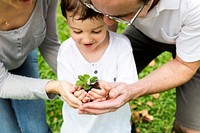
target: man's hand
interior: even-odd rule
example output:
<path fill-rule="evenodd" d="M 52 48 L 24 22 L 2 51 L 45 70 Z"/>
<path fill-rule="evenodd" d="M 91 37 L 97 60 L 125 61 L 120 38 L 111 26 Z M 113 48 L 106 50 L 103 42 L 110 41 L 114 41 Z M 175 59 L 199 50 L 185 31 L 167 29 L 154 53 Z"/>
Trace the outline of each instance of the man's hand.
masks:
<path fill-rule="evenodd" d="M 110 112 L 114 112 L 115 111 L 126 103 L 133 98 L 130 95 L 130 88 L 125 83 L 121 83 L 107 84 L 103 83 L 102 86 L 109 91 L 109 94 L 107 99 L 103 101 L 96 101 L 84 104 L 79 107 L 79 113 L 82 114 L 102 114 Z"/>

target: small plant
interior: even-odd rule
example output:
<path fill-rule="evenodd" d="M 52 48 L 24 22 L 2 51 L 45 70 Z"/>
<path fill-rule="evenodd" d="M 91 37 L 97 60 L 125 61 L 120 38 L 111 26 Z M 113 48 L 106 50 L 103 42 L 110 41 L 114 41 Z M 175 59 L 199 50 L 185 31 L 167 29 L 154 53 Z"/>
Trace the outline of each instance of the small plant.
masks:
<path fill-rule="evenodd" d="M 75 85 L 77 86 L 81 86 L 84 90 L 88 92 L 90 90 L 93 88 L 97 89 L 101 89 L 100 88 L 98 81 L 98 78 L 96 76 L 90 77 L 90 75 L 86 74 L 82 75 L 80 75 L 78 76 L 78 80 L 77 80 Z"/>

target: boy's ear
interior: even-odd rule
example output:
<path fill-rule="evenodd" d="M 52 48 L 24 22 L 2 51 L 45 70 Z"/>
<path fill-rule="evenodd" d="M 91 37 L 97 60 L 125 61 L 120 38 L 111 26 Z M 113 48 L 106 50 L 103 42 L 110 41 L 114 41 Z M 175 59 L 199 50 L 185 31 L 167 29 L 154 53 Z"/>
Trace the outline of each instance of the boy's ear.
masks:
<path fill-rule="evenodd" d="M 66 24 L 67 22 L 68 24 L 67 18 L 63 17 Z"/>

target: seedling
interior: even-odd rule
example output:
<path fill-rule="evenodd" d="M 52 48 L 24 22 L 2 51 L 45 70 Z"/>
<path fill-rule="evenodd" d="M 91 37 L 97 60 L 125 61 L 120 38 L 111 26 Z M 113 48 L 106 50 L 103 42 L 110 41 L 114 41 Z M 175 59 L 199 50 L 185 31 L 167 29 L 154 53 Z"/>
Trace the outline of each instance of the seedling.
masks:
<path fill-rule="evenodd" d="M 86 74 L 82 75 L 80 75 L 79 74 L 78 79 L 75 85 L 77 86 L 81 86 L 84 90 L 88 92 L 90 90 L 93 88 L 98 89 L 100 89 L 98 81 L 98 78 L 96 76 L 90 77 L 90 75 Z"/>

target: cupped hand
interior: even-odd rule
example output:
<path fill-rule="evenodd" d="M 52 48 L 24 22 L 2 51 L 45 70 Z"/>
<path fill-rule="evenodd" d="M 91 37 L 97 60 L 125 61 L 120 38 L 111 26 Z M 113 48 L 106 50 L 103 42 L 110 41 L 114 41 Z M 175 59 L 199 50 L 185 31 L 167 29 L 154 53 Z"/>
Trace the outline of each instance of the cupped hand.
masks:
<path fill-rule="evenodd" d="M 100 99 L 105 98 L 108 96 L 108 91 L 105 89 L 104 88 L 98 89 L 92 88 L 94 89 L 92 89 L 88 92 L 87 97 L 88 97 L 92 100 Z"/>
<path fill-rule="evenodd" d="M 66 81 L 61 81 L 60 83 L 59 92 L 63 99 L 63 100 L 67 102 L 69 106 L 71 106 L 73 108 L 79 108 L 82 104 L 81 100 L 74 96 L 73 92 L 74 94 L 74 90 L 75 92 L 78 88 L 77 87 Z"/>
<path fill-rule="evenodd" d="M 98 81 L 99 85 L 100 88 L 93 88 L 88 92 L 87 97 L 88 97 L 93 101 L 101 101 L 105 99 L 106 98 L 107 98 L 109 90 L 110 90 L 110 86 L 104 81 L 100 80 Z"/>
<path fill-rule="evenodd" d="M 131 94 L 131 90 L 129 86 L 127 84 L 123 83 L 117 83 L 109 84 L 103 83 L 102 85 L 105 89 L 109 91 L 109 94 L 107 99 L 103 101 L 96 101 L 82 104 L 79 108 L 79 114 L 102 114 L 110 112 L 114 112 L 115 111 L 126 103 L 132 99 Z"/>
<path fill-rule="evenodd" d="M 73 93 L 75 97 L 76 97 L 84 103 L 88 102 L 92 99 L 87 96 L 88 93 L 83 89 L 81 89 L 81 87 L 77 90 L 73 92 L 75 93 Z"/>

